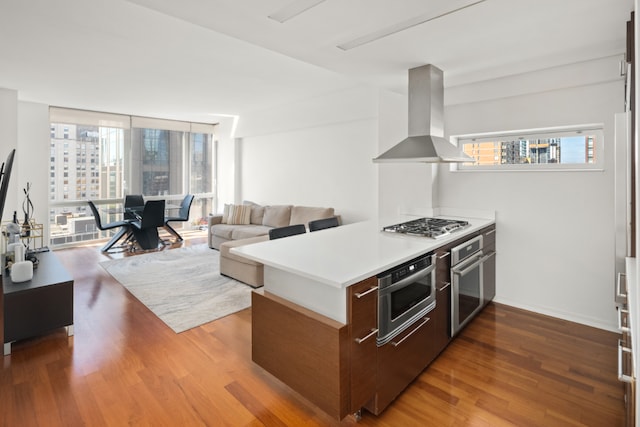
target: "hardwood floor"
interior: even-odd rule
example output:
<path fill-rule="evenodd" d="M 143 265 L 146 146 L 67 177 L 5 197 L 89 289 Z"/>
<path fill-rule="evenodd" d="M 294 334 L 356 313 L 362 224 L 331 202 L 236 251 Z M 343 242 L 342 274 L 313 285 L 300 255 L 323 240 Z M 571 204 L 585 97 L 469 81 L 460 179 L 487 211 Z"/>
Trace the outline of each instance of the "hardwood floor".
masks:
<path fill-rule="evenodd" d="M 393 426 L 623 426 L 623 388 L 617 379 L 617 334 L 491 303 L 379 418 L 365 412 L 359 424 L 351 416 L 338 423 L 250 361 L 251 310 L 248 309 L 179 334 L 174 333 L 98 265 L 101 260 L 130 254 L 102 255 L 97 246 L 61 250 L 56 252 L 75 280 L 75 336 L 67 337 L 63 329 L 37 338 L 14 343 L 12 355 L 4 357 L 0 378 L 0 418 L 2 426 L 219 426 L 325 426 L 338 425 Z M 186 240 L 185 245 L 205 242 L 203 237 Z"/>

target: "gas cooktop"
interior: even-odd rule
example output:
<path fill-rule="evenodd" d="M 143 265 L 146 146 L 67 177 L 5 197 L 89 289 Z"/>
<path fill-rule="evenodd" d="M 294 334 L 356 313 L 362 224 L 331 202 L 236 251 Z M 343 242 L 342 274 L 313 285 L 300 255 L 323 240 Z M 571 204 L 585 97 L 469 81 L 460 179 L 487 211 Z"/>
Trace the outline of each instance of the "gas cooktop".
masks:
<path fill-rule="evenodd" d="M 429 218 L 425 217 L 397 224 L 384 227 L 382 231 L 400 233 L 408 235 L 435 238 L 445 237 L 453 232 L 457 231 L 469 226 L 468 221 L 456 220 L 437 218 Z"/>

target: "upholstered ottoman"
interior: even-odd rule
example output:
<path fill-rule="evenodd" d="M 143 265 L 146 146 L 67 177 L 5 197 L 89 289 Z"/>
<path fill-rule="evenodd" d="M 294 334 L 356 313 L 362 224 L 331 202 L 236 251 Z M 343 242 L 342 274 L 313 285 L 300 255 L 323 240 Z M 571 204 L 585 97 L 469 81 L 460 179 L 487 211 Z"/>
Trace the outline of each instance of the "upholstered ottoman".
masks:
<path fill-rule="evenodd" d="M 228 241 L 220 245 L 220 272 L 224 275 L 245 283 L 253 287 L 259 287 L 263 286 L 263 264 L 256 262 L 244 257 L 236 255 L 230 252 L 232 248 L 254 243 L 270 240 L 268 235 L 266 236 L 259 236 L 245 239 Z"/>

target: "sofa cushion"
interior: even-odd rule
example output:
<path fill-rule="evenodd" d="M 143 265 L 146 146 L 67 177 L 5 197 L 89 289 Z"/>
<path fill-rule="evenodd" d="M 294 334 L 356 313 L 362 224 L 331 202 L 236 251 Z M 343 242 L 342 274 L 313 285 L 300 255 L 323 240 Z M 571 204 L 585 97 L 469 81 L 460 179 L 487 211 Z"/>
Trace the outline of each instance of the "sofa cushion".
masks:
<path fill-rule="evenodd" d="M 221 223 L 225 225 L 228 221 L 228 219 L 230 208 L 233 205 L 229 204 L 224 204 L 223 212 L 222 217 Z"/>
<path fill-rule="evenodd" d="M 235 225 L 223 224 L 216 224 L 210 227 L 210 231 L 213 236 L 216 236 L 227 240 L 232 238 L 232 232 L 239 226 Z"/>
<path fill-rule="evenodd" d="M 231 205 L 229 211 L 227 223 L 235 225 L 246 225 L 250 224 L 251 206 L 249 205 Z"/>
<path fill-rule="evenodd" d="M 278 205 L 274 206 L 266 206 L 264 213 L 263 222 L 262 224 L 267 226 L 276 228 L 286 226 L 290 224 L 291 208 L 293 207 L 290 205 Z"/>
<path fill-rule="evenodd" d="M 308 227 L 308 223 L 313 220 L 329 218 L 334 216 L 334 208 L 311 207 L 299 206 L 293 206 L 291 210 L 290 223 L 286 225 L 303 224 Z"/>
<path fill-rule="evenodd" d="M 269 231 L 271 227 L 259 225 L 252 225 L 240 226 L 235 226 L 231 234 L 231 240 L 237 240 L 260 236 L 268 235 Z"/>
<path fill-rule="evenodd" d="M 262 225 L 263 223 L 263 219 L 265 210 L 264 206 L 255 205 L 253 206 L 252 206 L 250 222 L 251 224 Z"/>
<path fill-rule="evenodd" d="M 263 220 L 265 207 L 251 201 L 244 201 L 243 203 L 251 206 L 251 210 L 250 223 L 252 224 L 261 225 L 263 224 Z"/>
<path fill-rule="evenodd" d="M 230 252 L 230 249 L 250 244 L 269 240 L 268 236 L 259 236 L 250 238 L 231 241 L 223 243 L 220 247 L 220 252 L 221 262 L 222 264 L 222 258 L 229 258 L 241 262 L 248 264 L 258 265 L 259 263 L 251 260 L 240 255 L 237 255 Z"/>

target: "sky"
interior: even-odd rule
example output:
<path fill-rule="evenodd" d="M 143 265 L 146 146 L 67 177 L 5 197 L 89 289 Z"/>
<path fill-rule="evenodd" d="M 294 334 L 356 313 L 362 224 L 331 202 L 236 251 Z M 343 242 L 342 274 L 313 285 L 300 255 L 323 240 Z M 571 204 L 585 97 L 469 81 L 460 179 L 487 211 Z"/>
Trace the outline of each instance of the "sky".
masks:
<path fill-rule="evenodd" d="M 561 159 L 561 163 L 585 163 L 585 136 L 575 136 L 573 137 L 562 137 L 560 143 Z"/>

